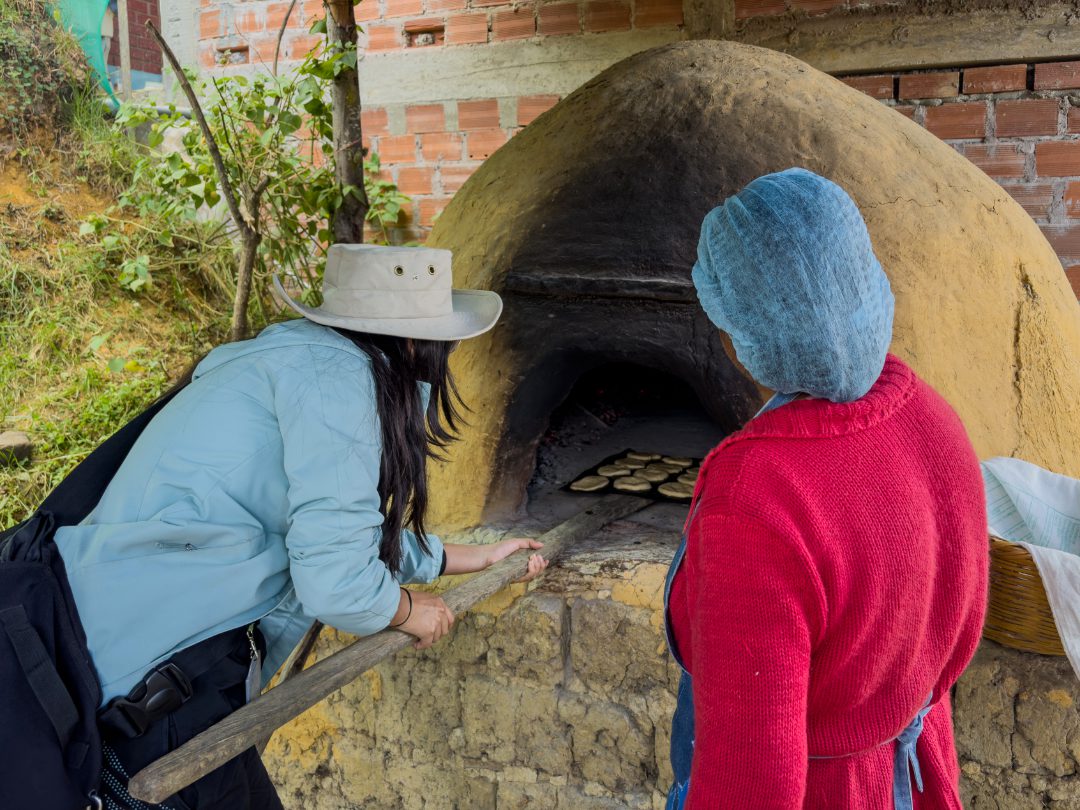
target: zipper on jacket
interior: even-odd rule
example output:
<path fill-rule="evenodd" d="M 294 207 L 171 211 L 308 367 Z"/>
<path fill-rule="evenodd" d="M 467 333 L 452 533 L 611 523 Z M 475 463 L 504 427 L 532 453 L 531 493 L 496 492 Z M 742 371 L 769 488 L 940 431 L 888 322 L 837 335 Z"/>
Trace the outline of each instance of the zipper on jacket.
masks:
<path fill-rule="evenodd" d="M 174 550 L 193 551 L 197 549 L 192 543 L 176 543 L 160 542 L 155 543 L 157 548 L 163 550 Z"/>

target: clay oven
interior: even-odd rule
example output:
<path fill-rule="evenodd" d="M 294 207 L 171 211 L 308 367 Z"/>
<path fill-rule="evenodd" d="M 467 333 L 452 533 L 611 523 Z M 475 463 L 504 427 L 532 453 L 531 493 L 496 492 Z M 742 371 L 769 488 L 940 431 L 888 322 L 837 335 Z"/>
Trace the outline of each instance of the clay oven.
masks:
<path fill-rule="evenodd" d="M 456 528 L 510 515 L 521 506 L 547 419 L 584 373 L 604 363 L 629 363 L 666 372 L 691 387 L 721 434 L 739 425 L 761 400 L 723 356 L 714 330 L 696 304 L 689 276 L 701 218 L 713 206 L 760 174 L 799 164 L 838 181 L 859 203 L 898 300 L 893 349 L 942 391 L 960 412 L 981 455 L 1016 454 L 1065 472 L 1080 473 L 1080 415 L 1080 316 L 1057 258 L 1032 221 L 1006 192 L 935 137 L 864 95 L 782 54 L 725 42 L 694 42 L 651 50 L 621 62 L 573 93 L 492 156 L 464 186 L 436 224 L 429 244 L 454 249 L 457 284 L 498 290 L 506 299 L 505 318 L 489 336 L 463 345 L 453 361 L 474 416 L 465 440 L 454 449 L 455 465 L 440 471 L 438 520 Z"/>

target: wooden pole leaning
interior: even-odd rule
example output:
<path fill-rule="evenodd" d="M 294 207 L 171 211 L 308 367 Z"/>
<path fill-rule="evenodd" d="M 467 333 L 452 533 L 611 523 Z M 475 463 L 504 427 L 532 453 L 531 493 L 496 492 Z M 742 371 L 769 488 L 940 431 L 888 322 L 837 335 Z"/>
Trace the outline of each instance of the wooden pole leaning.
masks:
<path fill-rule="evenodd" d="M 156 805 L 241 753 L 333 692 L 348 684 L 379 663 L 414 642 L 413 637 L 396 630 L 385 630 L 375 635 L 361 639 L 275 687 L 137 773 L 130 781 L 128 789 L 132 797 Z M 653 502 L 629 495 L 613 495 L 604 498 L 537 538 L 544 543 L 542 554 L 550 560 L 556 559 L 564 550 L 612 522 L 632 514 Z M 524 574 L 531 551 L 522 550 L 441 595 L 456 616 L 496 593 Z"/>

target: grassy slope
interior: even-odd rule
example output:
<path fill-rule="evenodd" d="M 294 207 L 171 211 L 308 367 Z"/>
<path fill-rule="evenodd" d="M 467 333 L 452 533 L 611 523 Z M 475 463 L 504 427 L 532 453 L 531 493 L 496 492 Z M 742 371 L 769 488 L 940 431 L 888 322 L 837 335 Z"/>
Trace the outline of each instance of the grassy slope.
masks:
<path fill-rule="evenodd" d="M 115 201 L 115 181 L 110 178 L 109 163 L 123 158 L 122 150 L 98 122 L 86 121 L 86 110 L 72 131 L 0 145 L 0 418 L 4 430 L 18 429 L 30 432 L 36 448 L 32 465 L 0 470 L 0 528 L 21 519 L 85 454 L 148 403 L 223 333 L 228 302 L 207 301 L 202 293 L 191 292 L 176 278 L 160 278 L 146 293 L 123 292 L 112 273 L 94 261 L 95 244 L 77 237 L 79 222 L 90 213 L 106 211 Z M 117 357 L 128 364 L 124 371 L 109 371 L 109 362 Z"/>

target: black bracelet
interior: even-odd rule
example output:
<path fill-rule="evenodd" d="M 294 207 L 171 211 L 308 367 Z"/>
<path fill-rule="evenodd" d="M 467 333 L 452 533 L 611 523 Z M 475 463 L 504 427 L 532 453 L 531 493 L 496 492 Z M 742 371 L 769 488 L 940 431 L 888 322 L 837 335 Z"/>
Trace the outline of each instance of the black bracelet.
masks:
<path fill-rule="evenodd" d="M 400 627 L 410 619 L 413 606 L 413 602 L 411 592 L 404 588 L 400 588 L 407 596 L 409 604 L 409 609 L 405 618 L 399 623 L 395 625 L 389 625 L 390 629 Z"/>

